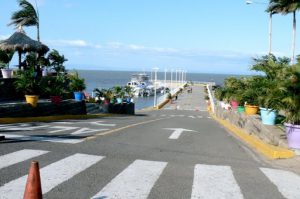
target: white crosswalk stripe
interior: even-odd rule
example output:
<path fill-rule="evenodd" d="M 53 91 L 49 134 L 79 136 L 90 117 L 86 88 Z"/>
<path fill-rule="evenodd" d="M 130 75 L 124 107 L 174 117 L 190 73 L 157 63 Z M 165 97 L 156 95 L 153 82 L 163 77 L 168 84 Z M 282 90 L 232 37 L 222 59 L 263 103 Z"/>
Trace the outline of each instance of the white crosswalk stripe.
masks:
<path fill-rule="evenodd" d="M 0 134 L 0 136 L 5 136 L 6 139 L 11 139 L 19 141 L 36 141 L 53 142 L 59 143 L 76 144 L 84 141 L 84 139 L 75 139 L 59 137 L 55 137 L 39 136 L 29 136 L 23 135 L 5 134 Z"/>
<path fill-rule="evenodd" d="M 272 182 L 277 186 L 282 195 L 288 199 L 299 199 L 300 197 L 300 176 L 297 175 L 289 171 L 278 170 L 276 169 L 261 168 L 261 170 L 270 180 Z"/>
<path fill-rule="evenodd" d="M 194 173 L 194 178 L 192 190 L 192 194 L 191 199 L 197 199 L 201 198 L 206 199 L 224 198 L 237 199 L 242 199 L 243 197 L 240 188 L 237 183 L 233 175 L 231 168 L 228 166 L 223 166 L 205 165 L 199 164 L 195 166 Z"/>
<path fill-rule="evenodd" d="M 110 182 L 103 187 L 97 187 L 97 184 L 93 183 L 99 192 L 95 195 L 95 193 L 88 193 L 85 195 L 94 195 L 92 199 L 106 198 L 119 199 L 123 198 L 140 199 L 146 199 L 169 163 L 165 162 L 143 160 L 136 160 L 122 171 L 118 171 L 118 175 L 112 178 Z M 194 170 L 194 174 L 193 183 L 191 189 L 191 199 L 197 199 L 201 198 L 206 199 L 224 198 L 237 199 L 243 199 L 244 197 L 233 173 L 231 166 L 196 164 Z M 78 153 L 50 164 L 40 169 L 42 185 L 42 190 L 44 194 L 82 172 L 86 172 L 85 170 L 102 160 L 104 156 L 82 154 Z M 300 199 L 300 176 L 292 172 L 283 170 L 264 168 L 256 168 L 261 170 L 263 175 L 269 179 L 269 184 L 273 183 L 278 189 L 282 196 L 288 199 Z M 25 161 L 42 155 L 46 155 L 50 151 L 28 149 L 24 149 L 0 156 L 0 170 L 11 166 L 16 164 L 20 164 Z M 22 198 L 24 192 L 27 176 L 26 175 L 8 182 L 1 181 L 0 194 L 0 199 L 9 199 Z"/>
<path fill-rule="evenodd" d="M 137 199 L 142 199 L 147 198 L 152 188 L 159 177 L 163 171 L 167 164 L 166 162 L 160 162 L 140 160 L 137 160 L 134 162 L 116 177 L 108 184 L 98 193 L 92 197 L 93 199 L 104 198 L 122 199 L 126 198 Z"/>
<path fill-rule="evenodd" d="M 75 175 L 83 171 L 99 161 L 105 157 L 100 156 L 81 154 L 75 154 L 59 161 L 51 164 L 41 169 L 40 173 L 42 181 L 42 187 L 43 195 L 58 185 L 71 178 Z M 25 186 L 27 178 L 27 175 L 12 181 L 0 187 L 0 195 L 2 199 L 9 199 L 22 198 L 24 193 Z"/>
<path fill-rule="evenodd" d="M 33 150 L 25 149 L 23 150 L 17 151 L 12 153 L 1 156 L 0 157 L 0 169 L 13 165 L 17 163 L 22 162 L 29 159 L 42 155 L 48 153 L 48 151 L 38 150 Z"/>

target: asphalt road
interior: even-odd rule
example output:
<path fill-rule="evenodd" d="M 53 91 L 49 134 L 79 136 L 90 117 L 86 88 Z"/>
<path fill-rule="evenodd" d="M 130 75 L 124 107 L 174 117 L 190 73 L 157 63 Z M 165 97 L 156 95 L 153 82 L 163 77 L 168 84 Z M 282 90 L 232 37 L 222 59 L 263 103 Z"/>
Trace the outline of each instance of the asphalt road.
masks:
<path fill-rule="evenodd" d="M 216 198 L 264 198 L 268 199 L 287 198 L 300 198 L 300 177 L 292 172 L 275 169 L 231 135 L 222 127 L 211 118 L 205 109 L 202 88 L 195 87 L 192 94 L 184 94 L 174 103 L 159 111 L 141 111 L 135 116 L 114 117 L 83 120 L 69 120 L 57 122 L 4 125 L 0 126 L 0 134 L 4 134 L 10 139 L 0 142 L 0 198 L 22 198 L 24 192 L 26 177 L 31 160 L 39 160 L 44 198 L 51 199 L 65 198 L 76 199 L 95 198 L 99 199 L 118 198 L 134 198 L 138 199 L 149 198 L 157 199 Z"/>

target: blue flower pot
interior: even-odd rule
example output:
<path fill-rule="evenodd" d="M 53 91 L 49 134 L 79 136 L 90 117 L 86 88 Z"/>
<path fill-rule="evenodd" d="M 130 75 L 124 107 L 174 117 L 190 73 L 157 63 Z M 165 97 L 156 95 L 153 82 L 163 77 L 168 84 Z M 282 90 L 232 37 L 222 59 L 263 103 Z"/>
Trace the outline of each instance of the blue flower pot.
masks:
<path fill-rule="evenodd" d="M 261 108 L 260 109 L 261 116 L 262 122 L 263 124 L 268 125 L 275 125 L 275 123 L 277 115 L 277 111 L 271 109 Z"/>
<path fill-rule="evenodd" d="M 82 92 L 74 92 L 74 95 L 75 101 L 82 101 L 83 100 L 83 96 L 84 96 Z"/>

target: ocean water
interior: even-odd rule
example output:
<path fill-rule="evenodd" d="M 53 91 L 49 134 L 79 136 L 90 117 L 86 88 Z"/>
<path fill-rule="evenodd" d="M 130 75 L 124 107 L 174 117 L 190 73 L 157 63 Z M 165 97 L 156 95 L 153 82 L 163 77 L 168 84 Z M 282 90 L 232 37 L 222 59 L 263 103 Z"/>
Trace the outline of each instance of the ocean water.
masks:
<path fill-rule="evenodd" d="M 87 86 L 86 91 L 90 93 L 96 88 L 110 88 L 117 85 L 121 86 L 125 86 L 130 79 L 131 79 L 131 75 L 136 73 L 140 73 L 143 71 L 113 71 L 91 70 L 78 70 L 79 75 L 84 78 Z M 187 73 L 187 81 L 203 81 L 208 82 L 206 81 L 216 82 L 216 84 L 222 85 L 225 78 L 232 76 L 239 77 L 239 75 L 215 74 L 193 73 Z M 135 99 L 135 103 L 136 109 L 141 109 L 147 107 L 153 106 L 153 97 L 141 97 Z M 164 72 L 158 72 L 157 77 L 158 79 L 163 80 L 165 75 Z M 167 80 L 170 80 L 171 74 L 167 72 Z M 145 72 L 150 76 L 151 76 L 151 72 Z M 175 79 L 175 75 L 173 72 L 173 79 Z"/>

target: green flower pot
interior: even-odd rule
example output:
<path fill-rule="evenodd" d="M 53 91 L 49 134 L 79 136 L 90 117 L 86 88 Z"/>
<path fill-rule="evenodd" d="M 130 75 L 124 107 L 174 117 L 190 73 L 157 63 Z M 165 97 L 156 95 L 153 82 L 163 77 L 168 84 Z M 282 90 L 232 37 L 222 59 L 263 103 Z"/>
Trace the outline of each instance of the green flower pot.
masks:
<path fill-rule="evenodd" d="M 245 112 L 245 107 L 243 106 L 238 106 L 237 110 L 239 114 L 240 113 Z"/>

